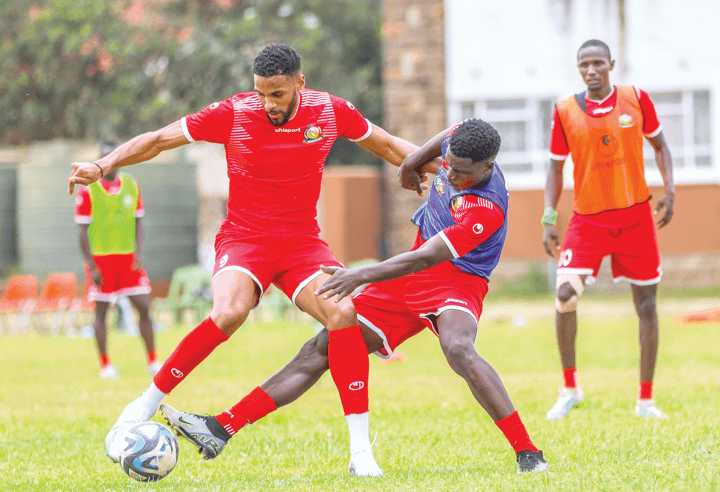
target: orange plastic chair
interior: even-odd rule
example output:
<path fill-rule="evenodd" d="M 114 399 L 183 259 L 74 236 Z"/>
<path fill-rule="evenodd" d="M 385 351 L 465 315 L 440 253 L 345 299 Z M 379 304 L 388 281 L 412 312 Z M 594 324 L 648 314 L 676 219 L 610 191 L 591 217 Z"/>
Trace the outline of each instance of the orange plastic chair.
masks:
<path fill-rule="evenodd" d="M 40 297 L 35 306 L 34 313 L 37 314 L 35 326 L 41 332 L 48 332 L 52 335 L 58 335 L 65 314 L 72 301 L 76 298 L 77 292 L 77 281 L 74 273 L 55 273 L 48 276 L 43 287 Z M 37 318 L 46 318 L 50 313 L 52 316 L 52 322 L 49 327 Z"/>
<path fill-rule="evenodd" d="M 0 301 L 0 334 L 3 330 L 3 319 L 12 315 L 12 320 L 9 331 L 10 335 L 27 328 L 30 313 L 32 312 L 38 292 L 38 283 L 37 278 L 33 275 L 17 275 L 10 278 Z"/>

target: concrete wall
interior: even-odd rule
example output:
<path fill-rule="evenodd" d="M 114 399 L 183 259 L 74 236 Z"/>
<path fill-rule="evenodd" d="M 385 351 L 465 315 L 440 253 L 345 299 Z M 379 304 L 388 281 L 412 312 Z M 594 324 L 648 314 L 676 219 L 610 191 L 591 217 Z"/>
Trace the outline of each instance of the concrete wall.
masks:
<path fill-rule="evenodd" d="M 91 161 L 97 158 L 97 145 L 54 141 L 33 145 L 18 155 L 17 229 L 18 233 L 17 247 L 20 270 L 43 277 L 52 272 L 71 271 L 82 276 L 82 259 L 78 243 L 78 227 L 73 220 L 74 199 L 67 194 L 67 179 L 72 161 Z M 175 267 L 197 262 L 197 215 L 198 205 L 195 167 L 187 164 L 182 149 L 165 153 L 148 163 L 142 164 L 126 169 L 136 177 L 141 187 L 146 213 L 144 220 L 145 236 L 143 255 L 148 273 L 151 278 L 169 279 Z"/>

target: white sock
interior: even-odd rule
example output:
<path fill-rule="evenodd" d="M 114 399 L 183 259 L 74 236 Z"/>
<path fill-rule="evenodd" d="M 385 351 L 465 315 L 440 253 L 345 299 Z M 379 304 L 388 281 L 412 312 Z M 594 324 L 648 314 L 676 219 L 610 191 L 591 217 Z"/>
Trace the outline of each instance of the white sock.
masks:
<path fill-rule="evenodd" d="M 369 412 L 361 414 L 354 414 L 346 415 L 346 419 L 348 424 L 350 435 L 350 450 L 351 454 L 372 449 L 369 437 Z"/>
<path fill-rule="evenodd" d="M 159 390 L 153 382 L 137 399 L 136 402 L 153 415 L 157 412 L 159 405 L 167 394 L 166 394 Z"/>

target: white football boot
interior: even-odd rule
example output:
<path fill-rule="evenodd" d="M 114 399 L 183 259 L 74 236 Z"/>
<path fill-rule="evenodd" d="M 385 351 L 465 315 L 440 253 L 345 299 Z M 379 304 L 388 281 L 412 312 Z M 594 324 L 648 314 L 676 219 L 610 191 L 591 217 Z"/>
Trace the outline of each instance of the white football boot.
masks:
<path fill-rule="evenodd" d="M 665 419 L 668 417 L 658 409 L 652 399 L 639 399 L 635 408 L 635 412 L 636 416 L 641 417 L 645 417 L 659 419 Z"/>
<path fill-rule="evenodd" d="M 349 465 L 349 472 L 360 477 L 376 477 L 383 476 L 383 472 L 378 465 L 373 455 L 371 447 L 364 450 L 352 453 Z"/>
<path fill-rule="evenodd" d="M 100 379 L 115 379 L 119 378 L 119 374 L 115 367 L 111 363 L 101 368 L 100 373 Z"/>
<path fill-rule="evenodd" d="M 547 412 L 546 417 L 549 420 L 559 419 L 567 416 L 570 410 L 579 406 L 585 398 L 580 387 L 572 388 L 563 387 L 560 391 L 560 395 L 555 405 Z"/>
<path fill-rule="evenodd" d="M 121 439 L 117 439 L 118 435 L 123 428 L 128 425 L 145 421 L 149 421 L 156 412 L 162 399 L 166 395 L 156 388 L 154 384 L 150 384 L 152 385 L 139 397 L 126 406 L 113 426 L 107 435 L 105 442 L 106 454 L 114 462 L 119 463 L 120 459 L 120 453 L 125 443 Z"/>
<path fill-rule="evenodd" d="M 148 364 L 146 369 L 148 374 L 150 375 L 154 375 L 158 373 L 162 367 L 163 363 L 163 362 L 157 360 L 153 362 Z"/>

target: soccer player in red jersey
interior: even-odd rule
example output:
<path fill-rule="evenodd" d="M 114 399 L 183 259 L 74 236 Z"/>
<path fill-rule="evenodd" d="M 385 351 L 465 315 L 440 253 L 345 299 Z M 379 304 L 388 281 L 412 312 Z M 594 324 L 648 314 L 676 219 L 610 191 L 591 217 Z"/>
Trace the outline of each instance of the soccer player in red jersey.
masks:
<path fill-rule="evenodd" d="M 144 231 L 142 219 L 145 213 L 139 186 L 130 173 L 119 173 L 113 169 L 97 182 L 80 188 L 76 196 L 75 221 L 79 226 L 79 242 L 85 262 L 88 287 L 88 299 L 95 302 L 94 332 L 98 348 L 101 368 L 100 377 L 106 379 L 118 377 L 118 372 L 112 364 L 107 352 L 106 327 L 106 316 L 109 304 L 116 301 L 119 296 L 126 296 L 138 311 L 140 333 L 147 349 L 147 372 L 152 375 L 159 371 L 161 364 L 156 355 L 152 322 L 150 315 L 150 283 L 143 266 L 141 251 Z M 114 144 L 106 143 L 101 146 L 101 158 L 116 149 Z"/>
<path fill-rule="evenodd" d="M 106 438 L 106 449 L 110 458 L 117 461 L 119 443 L 114 442 L 118 429 L 128 422 L 147 420 L 155 413 L 161 401 L 204 359 L 239 328 L 272 282 L 300 308 L 328 327 L 330 367 L 347 419 L 368 422 L 367 385 L 368 359 L 351 299 L 337 303 L 317 297 L 314 292 L 328 276 L 319 269 L 321 265 L 340 266 L 326 243 L 319 238 L 319 228 L 315 218 L 325 160 L 336 138 L 344 137 L 396 166 L 417 147 L 391 135 L 367 121 L 351 103 L 327 93 L 306 89 L 299 53 L 287 45 L 278 44 L 265 47 L 254 60 L 254 91 L 239 94 L 215 103 L 162 129 L 135 137 L 95 163 L 74 163 L 69 181 L 70 194 L 75 184 L 89 184 L 114 169 L 148 160 L 165 150 L 200 140 L 222 144 L 225 148 L 230 182 L 228 215 L 216 237 L 216 261 L 213 279 L 213 309 L 210 316 L 184 338 L 162 367 L 147 390 L 126 408 Z M 367 434 L 362 443 L 365 467 L 358 475 L 378 474 Z M 254 397 L 263 403 L 266 413 L 275 409 L 271 398 L 259 388 Z"/>
<path fill-rule="evenodd" d="M 442 155 L 445 159 L 433 182 L 429 198 L 414 215 L 413 222 L 419 227 L 416 241 L 411 251 L 375 265 L 347 271 L 333 265 L 322 270 L 333 276 L 318 289 L 316 294 L 342 302 L 361 285 L 373 282 L 354 299 L 367 350 L 385 358 L 390 357 L 397 346 L 428 327 L 437 335 L 448 363 L 467 383 L 478 402 L 495 422 L 515 451 L 519 472 L 545 471 L 547 467 L 542 452 L 534 446 L 497 373 L 478 353 L 474 346 L 484 297 L 488 290 L 488 278 L 499 260 L 506 236 L 508 195 L 503 175 L 494 161 L 500 146 L 500 136 L 492 126 L 482 120 L 468 120 L 441 133 L 406 158 L 400 169 L 404 186 L 423 192 L 417 167 L 431 158 Z M 329 334 L 323 331 L 307 343 L 293 360 L 229 410 L 213 417 L 187 413 L 163 404 L 161 410 L 170 425 L 196 445 L 206 457 L 215 458 L 238 430 L 267 414 L 264 402 L 254 395 L 260 390 L 271 398 L 274 408 L 286 405 L 297 399 L 316 383 L 328 368 Z M 358 465 L 356 436 L 368 436 L 367 425 L 351 419 L 350 472 Z"/>
<path fill-rule="evenodd" d="M 554 113 L 550 147 L 551 164 L 549 169 L 545 194 L 545 212 L 541 221 L 544 227 L 543 243 L 548 255 L 555 256 L 551 243 L 559 250 L 555 211 L 563 185 L 563 165 L 568 155 L 572 153 L 574 169 L 574 213 L 569 222 L 558 258 L 556 310 L 556 330 L 564 376 L 564 386 L 557 402 L 546 415 L 549 420 L 563 418 L 585 398 L 576 380 L 576 363 L 575 348 L 577 329 L 576 307 L 586 284 L 593 284 L 603 257 L 610 255 L 614 280 L 630 282 L 639 322 L 640 358 L 640 386 L 635 415 L 661 418 L 665 415 L 657 409 L 652 398 L 652 388 L 658 345 L 658 324 L 656 306 L 656 290 L 662 274 L 656 231 L 649 202 L 650 194 L 644 175 L 643 136 L 655 149 L 655 159 L 665 185 L 665 195 L 659 202 L 654 213 L 665 210 L 657 225 L 664 228 L 673 216 L 674 188 L 671 156 L 652 102 L 647 93 L 631 86 L 615 86 L 610 83 L 610 71 L 615 67 L 608 46 L 600 40 L 588 40 L 578 50 L 578 67 L 588 90 L 557 103 Z"/>

